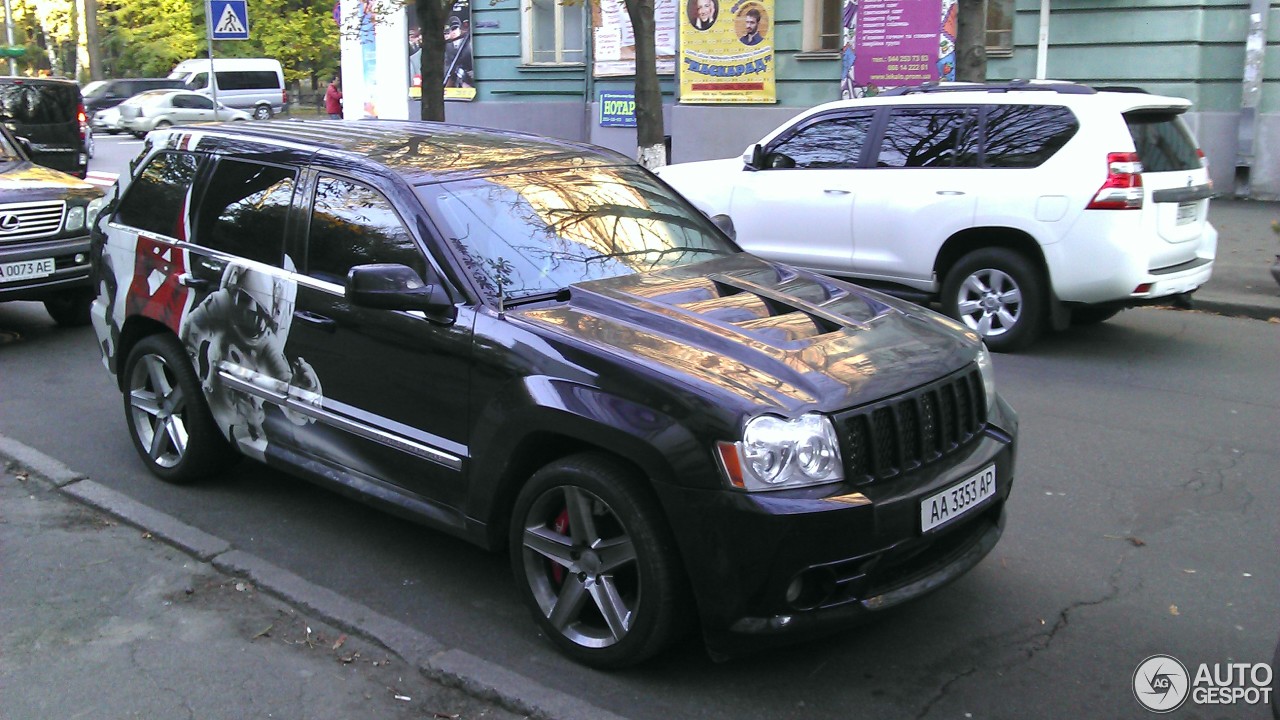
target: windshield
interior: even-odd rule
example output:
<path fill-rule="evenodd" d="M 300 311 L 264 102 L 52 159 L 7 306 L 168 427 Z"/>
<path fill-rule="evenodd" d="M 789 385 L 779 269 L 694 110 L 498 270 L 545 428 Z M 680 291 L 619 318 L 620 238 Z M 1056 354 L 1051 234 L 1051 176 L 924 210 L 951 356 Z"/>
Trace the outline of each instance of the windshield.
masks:
<path fill-rule="evenodd" d="M 82 92 L 82 97 L 95 97 L 103 93 L 109 81 L 100 80 L 90 82 L 83 87 Z"/>
<path fill-rule="evenodd" d="M 700 213 L 637 167 L 566 168 L 418 186 L 417 193 L 481 291 L 492 301 L 501 295 L 508 301 L 557 291 L 575 283 L 696 263 L 739 251 Z"/>

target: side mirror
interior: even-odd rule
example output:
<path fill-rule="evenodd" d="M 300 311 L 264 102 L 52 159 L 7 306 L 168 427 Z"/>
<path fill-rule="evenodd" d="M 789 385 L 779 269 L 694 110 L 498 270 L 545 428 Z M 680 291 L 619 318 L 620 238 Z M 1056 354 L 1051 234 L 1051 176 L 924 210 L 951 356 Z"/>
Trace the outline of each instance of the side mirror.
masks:
<path fill-rule="evenodd" d="M 713 224 L 732 240 L 736 241 L 736 231 L 732 219 L 727 214 L 718 214 L 710 218 Z"/>
<path fill-rule="evenodd" d="M 744 164 L 744 169 L 753 171 L 762 169 L 763 165 L 763 150 L 759 144 L 753 144 L 745 150 L 742 157 Z"/>
<path fill-rule="evenodd" d="M 25 154 L 26 154 L 29 160 L 34 151 L 32 143 L 25 137 L 19 136 L 15 136 L 15 140 Z"/>
<path fill-rule="evenodd" d="M 408 311 L 415 310 L 425 312 L 431 319 L 441 322 L 451 322 L 457 317 L 453 302 L 445 288 L 433 277 L 429 277 L 430 283 L 425 283 L 416 271 L 402 264 L 378 263 L 355 266 L 350 269 L 345 284 L 346 297 L 357 306 L 380 309 Z"/>

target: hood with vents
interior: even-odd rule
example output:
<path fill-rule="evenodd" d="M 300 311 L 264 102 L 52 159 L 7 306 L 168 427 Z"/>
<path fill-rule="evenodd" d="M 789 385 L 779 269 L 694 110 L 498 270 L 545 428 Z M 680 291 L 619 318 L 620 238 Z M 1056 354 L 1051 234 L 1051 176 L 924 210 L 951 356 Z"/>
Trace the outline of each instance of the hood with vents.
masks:
<path fill-rule="evenodd" d="M 742 253 L 722 259 L 653 273 L 624 276 L 573 285 L 568 302 L 519 310 L 513 315 L 604 352 L 623 357 L 678 381 L 720 391 L 727 401 L 769 407 L 788 414 L 814 409 L 835 410 L 856 406 L 919 386 L 973 362 L 978 346 L 977 337 L 960 332 L 953 323 L 925 309 L 849 284 Z"/>

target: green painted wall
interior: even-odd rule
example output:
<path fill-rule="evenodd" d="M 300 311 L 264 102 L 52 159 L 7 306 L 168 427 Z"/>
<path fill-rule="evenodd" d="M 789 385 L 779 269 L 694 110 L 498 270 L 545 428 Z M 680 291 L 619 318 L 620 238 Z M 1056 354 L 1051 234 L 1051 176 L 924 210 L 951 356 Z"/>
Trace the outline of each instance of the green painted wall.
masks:
<path fill-rule="evenodd" d="M 1052 0 L 1051 7 L 1047 75 L 1052 78 L 1095 84 L 1137 85 L 1151 92 L 1186 97 L 1194 102 L 1196 111 L 1230 112 L 1239 110 L 1249 3 L 1220 0 L 1177 1 L 1173 0 Z M 1015 50 L 1011 58 L 991 58 L 988 63 L 988 78 L 994 80 L 1035 77 L 1039 14 L 1039 0 L 1017 0 L 1014 33 Z M 1280 2 L 1271 2 L 1268 20 L 1268 37 L 1260 113 L 1280 113 Z"/>

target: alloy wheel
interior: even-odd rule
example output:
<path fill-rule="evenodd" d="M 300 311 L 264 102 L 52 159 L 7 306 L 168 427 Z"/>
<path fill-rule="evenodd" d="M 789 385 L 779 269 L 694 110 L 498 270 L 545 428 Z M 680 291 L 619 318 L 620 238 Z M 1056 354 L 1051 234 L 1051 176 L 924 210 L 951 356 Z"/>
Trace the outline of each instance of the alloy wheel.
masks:
<path fill-rule="evenodd" d="M 957 308 L 960 318 L 964 324 L 984 338 L 998 337 L 1012 330 L 1018 323 L 1023 311 L 1022 291 L 1010 275 L 998 269 L 988 268 L 978 270 L 967 276 L 958 291 Z"/>
<path fill-rule="evenodd" d="M 604 648 L 620 642 L 631 630 L 641 591 L 635 546 L 618 516 L 601 498 L 579 487 L 559 486 L 546 491 L 531 505 L 525 521 L 522 542 L 525 575 L 534 599 L 551 626 L 569 641 L 586 648 Z"/>
<path fill-rule="evenodd" d="M 140 445 L 145 448 L 150 459 L 160 467 L 173 468 L 182 460 L 186 452 L 189 438 L 185 414 L 187 399 L 176 377 L 164 358 L 156 354 L 146 354 L 135 364 L 129 382 L 129 408 Z"/>

